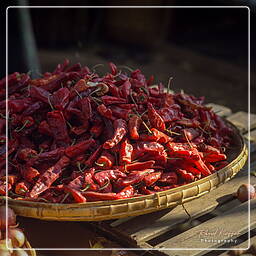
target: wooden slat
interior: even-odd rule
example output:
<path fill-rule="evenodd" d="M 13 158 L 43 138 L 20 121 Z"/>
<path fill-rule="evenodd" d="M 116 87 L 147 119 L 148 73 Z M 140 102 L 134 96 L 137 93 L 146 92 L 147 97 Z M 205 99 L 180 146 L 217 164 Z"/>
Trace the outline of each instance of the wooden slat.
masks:
<path fill-rule="evenodd" d="M 230 108 L 220 105 L 219 105 L 212 103 L 208 103 L 210 104 L 205 104 L 207 105 L 205 106 L 212 107 L 212 109 L 215 113 L 219 115 L 219 116 L 226 117 L 230 115 L 231 115 L 232 112 Z"/>
<path fill-rule="evenodd" d="M 141 216 L 132 219 L 113 229 L 113 232 L 121 233 L 131 237 L 139 243 L 142 241 L 146 241 L 166 232 L 172 229 L 176 225 L 185 221 L 188 217 L 185 212 L 182 206 L 178 206 L 172 210 L 167 209 L 159 212 Z M 210 211 L 219 205 L 224 203 L 232 199 L 232 193 L 236 191 L 240 184 L 247 183 L 247 170 L 243 170 L 238 173 L 236 177 L 217 189 L 212 191 L 200 198 L 184 204 L 185 207 L 189 213 L 193 217 L 200 216 Z M 251 177 L 251 182 L 256 184 L 256 177 Z"/>
<path fill-rule="evenodd" d="M 235 239 L 239 236 L 247 232 L 248 228 L 248 202 L 246 202 L 237 207 L 230 210 L 193 228 L 162 243 L 156 247 L 169 248 L 207 248 L 207 249 L 219 247 L 225 243 L 225 240 Z M 251 201 L 251 225 L 253 228 L 256 224 L 256 198 Z M 205 250 L 182 251 L 182 255 L 196 256 L 203 255 Z M 163 251 L 167 255 L 181 255 L 179 251 Z"/>
<path fill-rule="evenodd" d="M 248 113 L 241 111 L 240 111 L 228 117 L 227 119 L 239 128 L 241 132 L 246 133 L 244 132 L 248 131 Z M 250 114 L 251 127 L 250 128 L 251 130 L 256 128 L 256 115 L 254 114 Z"/>
<path fill-rule="evenodd" d="M 247 240 L 237 245 L 232 247 L 233 248 L 247 248 L 249 244 L 249 240 Z M 253 243 L 256 247 L 256 235 L 250 238 L 250 242 L 251 246 Z M 228 256 L 228 252 L 226 252 L 228 251 L 224 252 L 218 256 Z"/>
<path fill-rule="evenodd" d="M 256 128 L 254 131 L 253 129 L 250 133 L 250 138 L 248 132 L 247 135 L 246 133 L 244 137 L 249 141 L 256 144 Z"/>

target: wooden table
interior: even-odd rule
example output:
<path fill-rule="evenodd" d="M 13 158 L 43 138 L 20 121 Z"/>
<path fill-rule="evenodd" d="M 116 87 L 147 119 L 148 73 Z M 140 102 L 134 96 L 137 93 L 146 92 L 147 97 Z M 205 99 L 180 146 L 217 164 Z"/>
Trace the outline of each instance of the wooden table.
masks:
<path fill-rule="evenodd" d="M 88 247 L 88 241 L 95 235 L 94 231 L 97 230 L 99 236 L 103 236 L 118 243 L 112 247 L 146 248 L 144 251 L 135 251 L 136 255 L 183 255 L 197 256 L 202 255 L 227 255 L 227 249 L 221 248 L 245 248 L 249 247 L 248 240 L 250 235 L 251 243 L 256 245 L 256 198 L 250 201 L 251 212 L 250 210 L 251 224 L 248 223 L 248 202 L 241 203 L 232 195 L 242 183 L 248 183 L 248 176 L 250 177 L 251 184 L 256 185 L 256 176 L 252 174 L 256 169 L 256 115 L 250 114 L 251 124 L 251 137 L 248 136 L 248 115 L 244 112 L 232 113 L 230 109 L 219 105 L 210 104 L 218 115 L 225 117 L 239 128 L 245 139 L 250 142 L 251 148 L 251 175 L 248 175 L 248 164 L 231 180 L 225 184 L 198 199 L 183 204 L 172 209 L 167 209 L 157 212 L 145 215 L 109 221 L 85 223 L 78 222 L 72 223 L 43 222 L 38 220 L 32 220 L 24 218 L 20 218 L 20 226 L 26 229 L 32 246 L 59 247 L 62 243 L 62 247 Z M 110 255 L 110 252 L 101 252 L 97 251 L 91 252 L 43 252 L 38 251 L 38 256 L 59 255 Z M 166 250 L 166 248 L 184 248 L 181 250 Z M 212 248 L 223 249 L 219 251 Z M 44 230 L 40 235 L 39 230 Z M 186 248 L 191 248 L 188 250 L 183 250 Z"/>

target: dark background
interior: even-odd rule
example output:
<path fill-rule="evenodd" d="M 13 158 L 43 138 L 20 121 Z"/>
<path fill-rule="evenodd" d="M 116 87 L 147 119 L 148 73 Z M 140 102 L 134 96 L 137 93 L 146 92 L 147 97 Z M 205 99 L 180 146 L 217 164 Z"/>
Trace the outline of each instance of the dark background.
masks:
<path fill-rule="evenodd" d="M 90 67 L 100 63 L 105 65 L 97 68 L 99 72 L 107 71 L 107 62 L 112 61 L 119 65 L 124 65 L 134 68 L 140 68 L 147 76 L 154 75 L 157 81 L 161 81 L 166 85 L 170 76 L 174 77 L 171 89 L 178 91 L 182 89 L 186 92 L 199 96 L 206 95 L 206 102 L 212 102 L 228 106 L 234 111 L 248 111 L 248 8 L 242 8 L 154 8 L 128 8 L 124 9 L 104 8 L 79 8 L 75 9 L 67 8 L 48 9 L 40 8 L 36 9 L 8 9 L 9 23 L 8 47 L 9 57 L 9 73 L 16 71 L 26 72 L 32 70 L 35 77 L 39 73 L 53 70 L 55 66 L 66 58 L 70 59 L 72 63 L 79 62 Z M 55 2 L 46 1 L 13 1 L 8 5 L 107 5 L 121 5 L 116 1 L 61 1 Z M 122 1 L 122 5 L 177 5 L 182 6 L 191 5 L 191 1 L 173 1 L 156 0 L 152 1 Z M 208 5 L 226 5 L 230 6 L 239 5 L 250 6 L 251 15 L 255 15 L 254 1 L 235 1 L 207 1 Z M 251 30 L 251 45 L 255 44 L 255 32 Z M 255 84 L 251 81 L 251 95 L 255 95 Z M 196 5 L 205 5 L 206 1 L 192 1 Z M 5 73 L 5 64 L 1 67 L 1 78 Z M 256 112 L 256 107 L 252 98 L 252 112 Z M 251 51 L 251 61 L 255 61 L 255 53 Z M 0 57 L 3 61 L 6 52 Z M 252 67 L 252 76 L 254 76 L 254 71 Z"/>

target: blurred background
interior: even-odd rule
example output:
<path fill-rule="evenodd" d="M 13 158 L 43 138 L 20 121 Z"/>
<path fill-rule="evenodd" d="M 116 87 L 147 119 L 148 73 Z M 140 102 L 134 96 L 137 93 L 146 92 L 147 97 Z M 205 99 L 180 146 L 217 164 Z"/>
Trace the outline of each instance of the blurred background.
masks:
<path fill-rule="evenodd" d="M 120 66 L 125 65 L 134 69 L 139 68 L 149 77 L 153 73 L 157 82 L 162 81 L 166 86 L 169 78 L 173 77 L 172 89 L 179 92 L 182 88 L 185 92 L 199 96 L 204 95 L 207 102 L 212 102 L 230 107 L 234 111 L 248 111 L 248 8 L 81 8 L 36 8 L 8 9 L 8 39 L 9 73 L 16 71 L 25 72 L 32 71 L 34 76 L 47 71 L 52 71 L 57 64 L 68 58 L 73 63 L 79 62 L 90 67 L 100 64 L 105 64 L 97 68 L 98 72 L 106 72 L 109 60 Z M 184 6 L 192 4 L 185 1 L 176 1 L 153 0 L 145 3 L 149 5 L 174 5 Z M 52 1 L 13 1 L 12 5 L 53 5 Z M 58 1 L 58 5 L 92 5 L 92 1 Z M 114 1 L 102 1 L 98 0 L 93 3 L 99 5 L 114 5 L 121 4 Z M 122 1 L 122 5 L 144 5 L 145 1 Z M 234 0 L 225 5 L 245 5 L 254 1 L 240 1 Z M 223 1 L 207 1 L 207 5 L 223 5 Z M 255 45 L 255 33 L 251 32 L 251 45 Z M 1 77 L 5 76 L 5 65 L 1 65 Z M 256 105 L 251 103 L 251 112 L 256 112 Z M 255 83 L 252 83 L 252 95 L 255 95 Z M 205 1 L 195 1 L 199 5 L 205 5 Z M 4 59 L 5 53 L 3 51 L 0 59 Z M 250 58 L 255 59 L 253 51 Z M 1 22 L 2 29 L 5 22 Z"/>

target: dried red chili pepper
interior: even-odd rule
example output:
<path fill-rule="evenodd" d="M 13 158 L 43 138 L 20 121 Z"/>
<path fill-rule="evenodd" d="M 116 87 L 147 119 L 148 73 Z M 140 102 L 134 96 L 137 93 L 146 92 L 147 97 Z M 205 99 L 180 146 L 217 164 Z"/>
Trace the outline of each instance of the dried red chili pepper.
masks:
<path fill-rule="evenodd" d="M 115 160 L 114 156 L 108 152 L 109 151 L 104 150 L 101 155 L 97 160 L 95 164 L 101 168 L 103 169 L 107 169 L 111 168 L 114 164 Z"/>
<path fill-rule="evenodd" d="M 97 110 L 102 116 L 112 120 L 114 120 L 112 111 L 109 107 L 108 109 L 104 104 L 102 104 L 98 106 L 97 109 Z"/>
<path fill-rule="evenodd" d="M 140 140 L 147 141 L 153 141 L 161 143 L 166 143 L 173 140 L 172 139 L 172 138 L 162 132 L 161 132 L 154 128 L 151 129 L 152 134 L 141 134 L 140 136 Z"/>
<path fill-rule="evenodd" d="M 58 179 L 64 167 L 65 167 L 70 163 L 70 159 L 65 156 L 63 156 L 55 165 L 51 167 L 47 170 L 41 175 L 40 176 L 36 183 L 33 187 L 29 194 L 30 197 L 33 198 L 37 198 L 39 195 L 50 187 L 54 181 Z"/>
<path fill-rule="evenodd" d="M 154 184 L 157 180 L 159 180 L 162 174 L 161 172 L 153 172 L 155 173 L 151 173 L 145 176 L 143 180 L 146 186 L 150 186 Z"/>
<path fill-rule="evenodd" d="M 174 172 L 165 172 L 163 173 L 162 173 L 161 177 L 158 181 L 162 183 L 169 184 L 177 184 L 178 180 L 178 177 L 176 173 Z"/>
<path fill-rule="evenodd" d="M 140 182 L 144 179 L 144 177 L 150 173 L 154 172 L 154 169 L 144 169 L 146 170 L 138 171 L 132 171 L 128 176 L 124 178 L 120 178 L 116 181 L 116 185 L 119 187 L 125 187 L 131 185 L 136 184 Z"/>
<path fill-rule="evenodd" d="M 80 155 L 90 148 L 95 142 L 95 140 L 93 139 L 88 139 L 90 140 L 83 141 L 72 146 L 70 146 L 65 149 L 65 153 L 69 158 L 73 158 L 79 155 Z"/>
<path fill-rule="evenodd" d="M 101 186 L 102 186 L 107 183 L 106 182 L 118 179 L 119 178 L 123 178 L 127 176 L 127 175 L 122 172 L 118 170 L 104 170 L 99 172 L 98 172 L 94 174 L 93 179 Z"/>
<path fill-rule="evenodd" d="M 105 95 L 107 96 L 102 96 L 101 98 L 104 104 L 107 105 L 118 104 L 122 104 L 127 102 L 126 99 L 122 98 L 120 98 L 112 96 L 109 96 Z"/>
<path fill-rule="evenodd" d="M 165 131 L 166 127 L 165 128 L 165 123 L 161 116 L 160 116 L 154 108 L 152 104 L 150 103 L 148 103 L 148 115 L 150 123 L 153 127 L 161 131 Z"/>
<path fill-rule="evenodd" d="M 121 119 L 118 119 L 114 121 L 114 134 L 112 138 L 108 140 L 103 144 L 103 148 L 105 149 L 109 149 L 112 148 L 120 142 L 127 132 L 127 126 L 125 121 Z"/>
<path fill-rule="evenodd" d="M 139 116 L 135 115 L 134 115 L 129 119 L 128 126 L 131 139 L 138 140 L 139 138 L 139 129 L 142 122 L 141 118 Z"/>
<path fill-rule="evenodd" d="M 70 143 L 70 139 L 69 137 L 65 119 L 62 112 L 58 110 L 50 112 L 47 113 L 47 120 L 57 144 L 61 147 L 62 146 L 66 146 Z"/>
<path fill-rule="evenodd" d="M 130 164 L 132 160 L 132 157 L 133 147 L 129 142 L 127 139 L 125 140 L 121 143 L 121 146 L 119 154 L 119 164 Z"/>
<path fill-rule="evenodd" d="M 19 195 L 25 195 L 29 192 L 31 185 L 29 182 L 25 181 L 20 181 L 16 184 L 15 189 L 15 193 Z"/>

